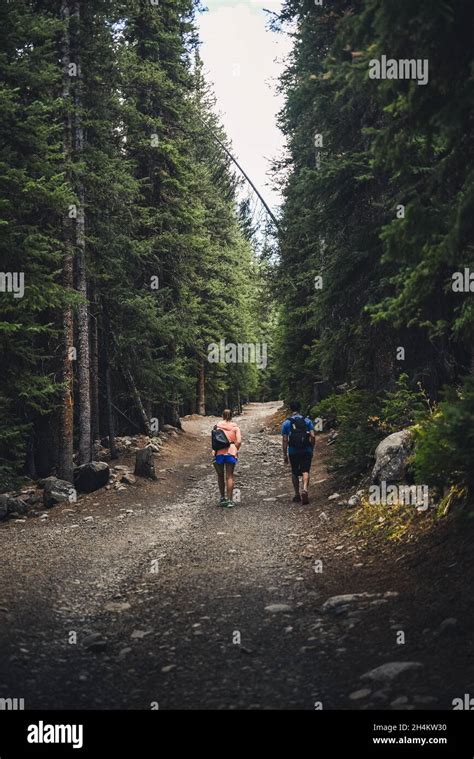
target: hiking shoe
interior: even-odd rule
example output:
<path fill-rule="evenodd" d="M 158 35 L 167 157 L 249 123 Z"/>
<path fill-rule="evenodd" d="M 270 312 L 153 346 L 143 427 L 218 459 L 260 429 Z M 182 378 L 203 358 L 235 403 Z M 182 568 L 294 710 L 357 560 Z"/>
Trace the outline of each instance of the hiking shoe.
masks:
<path fill-rule="evenodd" d="M 293 502 L 297 503 L 301 502 L 301 497 L 298 493 L 298 495 L 295 495 L 292 500 Z"/>
<path fill-rule="evenodd" d="M 225 496 L 221 497 L 219 502 L 219 506 L 224 507 L 226 507 L 228 504 L 228 500 Z"/>
<path fill-rule="evenodd" d="M 309 504 L 309 499 L 308 492 L 304 490 L 303 490 L 301 494 L 301 500 L 303 505 L 305 505 Z"/>
<path fill-rule="evenodd" d="M 233 508 L 235 505 L 233 501 L 227 499 L 225 504 L 222 504 L 227 508 Z"/>

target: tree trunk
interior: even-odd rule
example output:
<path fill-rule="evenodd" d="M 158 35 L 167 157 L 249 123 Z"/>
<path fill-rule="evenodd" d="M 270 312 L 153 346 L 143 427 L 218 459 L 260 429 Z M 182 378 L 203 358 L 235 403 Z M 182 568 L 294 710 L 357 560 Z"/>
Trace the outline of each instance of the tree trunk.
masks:
<path fill-rule="evenodd" d="M 85 238 L 85 198 L 82 178 L 79 176 L 76 187 L 76 193 L 79 202 L 77 210 L 76 227 L 76 278 L 77 290 L 83 298 L 77 309 L 78 358 L 77 372 L 79 405 L 79 464 L 89 463 L 92 458 L 91 409 L 90 376 L 89 321 L 89 309 L 87 297 L 87 284 Z M 80 163 L 83 159 L 84 145 L 84 133 L 82 119 L 82 90 L 81 75 L 80 4 L 79 0 L 75 0 L 74 5 L 75 35 L 75 61 L 77 68 L 77 75 L 74 88 L 75 96 L 75 127 L 74 131 L 75 143 L 75 160 Z"/>
<path fill-rule="evenodd" d="M 123 367 L 122 370 L 125 379 L 135 400 L 136 406 L 142 421 L 145 433 L 149 436 L 152 436 L 152 432 L 149 419 L 147 415 L 144 407 L 137 387 L 133 378 L 133 375 L 128 367 Z"/>
<path fill-rule="evenodd" d="M 100 411 L 99 388 L 99 340 L 98 331 L 99 309 L 99 298 L 95 291 L 93 300 L 94 306 L 90 324 L 91 344 L 91 411 L 92 417 L 91 424 L 93 441 L 100 439 Z"/>
<path fill-rule="evenodd" d="M 171 402 L 170 406 L 171 418 L 171 424 L 179 429 L 183 429 L 182 428 L 179 412 L 179 403 L 176 392 L 175 394 L 175 399 Z"/>
<path fill-rule="evenodd" d="M 199 367 L 198 386 L 198 414 L 203 416 L 206 414 L 205 395 L 205 368 L 204 361 L 205 360 L 201 359 Z"/>
<path fill-rule="evenodd" d="M 104 328 L 102 338 L 102 349 L 103 365 L 105 385 L 106 416 L 107 430 L 110 454 L 111 459 L 117 459 L 117 451 L 115 445 L 115 432 L 114 417 L 112 399 L 111 382 L 109 356 L 107 341 L 108 329 L 107 330 L 108 323 L 104 314 Z"/>
<path fill-rule="evenodd" d="M 37 479 L 37 474 L 35 458 L 35 430 L 34 425 L 28 437 L 26 453 L 25 471 L 28 477 L 32 479 Z"/>
<path fill-rule="evenodd" d="M 72 357 L 69 353 L 73 347 L 73 312 L 71 306 L 67 305 L 63 308 L 62 319 L 61 356 L 60 379 L 63 387 L 61 395 L 61 403 L 59 416 L 58 463 L 58 474 L 61 479 L 73 482 L 73 378 Z M 63 139 L 64 159 L 67 180 L 71 182 L 72 124 L 71 112 L 69 67 L 70 61 L 70 42 L 69 31 L 70 13 L 69 0 L 63 0 L 61 6 L 61 17 L 65 24 L 62 42 L 63 83 L 62 92 L 64 107 Z M 62 271 L 62 285 L 66 291 L 74 288 L 73 263 L 72 224 L 70 218 L 67 214 L 64 223 L 64 232 L 65 248 Z"/>

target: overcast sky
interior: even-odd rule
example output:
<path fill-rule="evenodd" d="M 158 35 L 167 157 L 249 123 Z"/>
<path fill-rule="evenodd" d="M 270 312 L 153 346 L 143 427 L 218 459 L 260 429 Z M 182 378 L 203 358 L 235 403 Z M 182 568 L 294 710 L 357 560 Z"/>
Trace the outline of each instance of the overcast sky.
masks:
<path fill-rule="evenodd" d="M 224 126 L 233 144 L 234 153 L 269 205 L 273 208 L 280 203 L 280 199 L 267 176 L 270 158 L 278 156 L 283 144 L 283 138 L 276 124 L 276 115 L 282 105 L 282 98 L 276 95 L 276 80 L 283 67 L 282 60 L 290 49 L 290 39 L 287 35 L 273 33 L 267 30 L 269 14 L 264 12 L 263 7 L 278 13 L 283 3 L 277 0 L 203 0 L 208 10 L 197 17 L 202 44 L 200 50 L 208 78 L 213 84 Z"/>

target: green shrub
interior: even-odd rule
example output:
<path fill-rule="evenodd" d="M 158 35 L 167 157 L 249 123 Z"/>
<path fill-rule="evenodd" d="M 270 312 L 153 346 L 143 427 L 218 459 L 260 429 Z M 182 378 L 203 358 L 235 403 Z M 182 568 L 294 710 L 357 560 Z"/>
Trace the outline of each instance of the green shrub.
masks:
<path fill-rule="evenodd" d="M 339 434 L 336 443 L 336 466 L 349 475 L 362 474 L 372 465 L 376 448 L 381 439 L 394 432 L 410 426 L 423 419 L 432 412 L 431 406 L 420 386 L 416 391 L 410 387 L 408 375 L 403 374 L 398 378 L 396 389 L 380 396 L 368 391 L 350 390 L 343 394 L 334 394 L 312 408 L 312 415 L 327 419 L 338 428 Z"/>
<path fill-rule="evenodd" d="M 467 487 L 471 498 L 474 494 L 474 377 L 469 376 L 458 390 L 451 388 L 445 392 L 445 398 L 439 405 L 435 413 L 427 418 L 415 428 L 415 459 L 414 463 L 417 480 L 441 489 L 446 487 L 455 486 Z"/>
<path fill-rule="evenodd" d="M 369 419 L 377 417 L 378 406 L 376 397 L 368 391 L 356 390 L 351 390 L 341 395 L 334 394 L 312 408 L 312 416 L 335 419 L 339 434 L 335 444 L 336 448 L 336 466 L 348 475 L 354 475 L 365 471 L 370 465 L 373 452 L 380 439 L 384 436 L 380 429 Z"/>
<path fill-rule="evenodd" d="M 387 391 L 382 402 L 380 416 L 380 427 L 386 431 L 387 435 L 391 433 L 411 426 L 424 418 L 433 411 L 431 404 L 419 383 L 418 390 L 413 390 L 410 386 L 408 374 L 401 374 L 397 381 L 397 387 L 395 391 Z"/>

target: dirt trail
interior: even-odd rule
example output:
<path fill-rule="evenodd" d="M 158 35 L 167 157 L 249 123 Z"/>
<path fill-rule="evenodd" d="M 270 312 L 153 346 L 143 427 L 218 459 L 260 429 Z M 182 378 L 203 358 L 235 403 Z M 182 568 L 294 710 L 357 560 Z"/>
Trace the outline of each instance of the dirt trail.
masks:
<path fill-rule="evenodd" d="M 234 510 L 218 509 L 216 480 L 208 452 L 212 418 L 184 421 L 185 431 L 156 460 L 160 481 L 132 485 L 125 492 L 102 491 L 81 499 L 75 507 L 52 509 L 48 520 L 30 519 L 25 524 L 9 523 L 0 528 L 3 572 L 0 578 L 0 697 L 25 698 L 25 708 L 153 708 L 266 709 L 363 708 L 449 708 L 452 697 L 464 694 L 470 676 L 466 645 L 454 654 L 450 639 L 426 630 L 457 611 L 442 615 L 435 603 L 441 589 L 429 582 L 412 584 L 410 558 L 387 566 L 387 560 L 370 553 L 348 533 L 348 512 L 327 499 L 335 487 L 324 466 L 330 450 L 320 435 L 312 475 L 313 498 L 309 507 L 293 504 L 289 472 L 282 462 L 281 439 L 268 426 L 279 404 L 249 404 L 240 420 L 244 441 L 235 478 L 241 501 Z M 364 672 L 392 661 L 412 661 L 422 665 L 392 679 L 360 680 Z M 332 596 L 367 592 L 371 594 L 327 607 L 322 606 Z M 405 631 L 406 643 L 397 644 L 398 631 Z M 447 635 L 456 635 L 455 626 L 447 626 Z M 458 614 L 465 612 L 460 598 Z"/>

